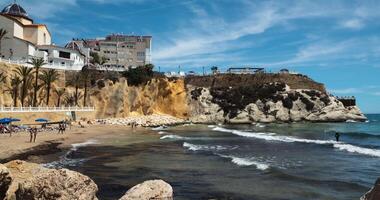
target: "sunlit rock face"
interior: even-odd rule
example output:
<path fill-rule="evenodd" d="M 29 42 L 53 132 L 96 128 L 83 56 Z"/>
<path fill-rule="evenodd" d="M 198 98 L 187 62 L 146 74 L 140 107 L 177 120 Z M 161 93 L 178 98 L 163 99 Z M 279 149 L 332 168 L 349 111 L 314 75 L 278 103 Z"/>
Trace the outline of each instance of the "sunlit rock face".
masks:
<path fill-rule="evenodd" d="M 134 86 L 128 86 L 127 80 L 121 79 L 119 82 L 113 83 L 109 81 L 105 81 L 105 86 L 101 88 L 93 88 L 90 94 L 91 104 L 97 108 L 96 114 L 96 118 L 123 117 L 139 115 L 165 114 L 174 116 L 180 118 L 187 118 L 188 116 L 187 96 L 184 83 L 182 79 L 170 81 L 166 79 L 153 79 L 145 85 L 136 87 Z"/>

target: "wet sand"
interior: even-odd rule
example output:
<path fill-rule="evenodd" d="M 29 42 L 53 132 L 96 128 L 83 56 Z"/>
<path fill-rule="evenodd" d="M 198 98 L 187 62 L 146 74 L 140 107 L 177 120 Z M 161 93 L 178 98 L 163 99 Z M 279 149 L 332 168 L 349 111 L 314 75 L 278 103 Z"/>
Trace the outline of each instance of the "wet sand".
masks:
<path fill-rule="evenodd" d="M 127 132 L 131 130 L 131 128 L 126 126 L 110 125 L 91 125 L 84 128 L 73 126 L 66 130 L 65 134 L 58 134 L 58 131 L 38 132 L 36 143 L 29 143 L 30 136 L 28 132 L 13 133 L 11 138 L 8 134 L 0 134 L 0 162 L 3 162 L 15 159 L 25 159 L 31 156 L 45 155 L 71 147 L 71 144 L 84 142 L 90 139 L 117 132 Z"/>

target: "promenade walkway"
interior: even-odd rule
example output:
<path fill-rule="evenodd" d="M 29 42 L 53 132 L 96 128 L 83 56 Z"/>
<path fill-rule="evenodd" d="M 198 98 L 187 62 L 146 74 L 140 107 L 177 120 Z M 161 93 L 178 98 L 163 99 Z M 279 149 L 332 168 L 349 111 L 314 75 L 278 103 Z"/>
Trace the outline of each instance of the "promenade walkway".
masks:
<path fill-rule="evenodd" d="M 0 113 L 16 113 L 43 112 L 91 112 L 95 111 L 95 107 L 1 107 L 0 105 Z"/>

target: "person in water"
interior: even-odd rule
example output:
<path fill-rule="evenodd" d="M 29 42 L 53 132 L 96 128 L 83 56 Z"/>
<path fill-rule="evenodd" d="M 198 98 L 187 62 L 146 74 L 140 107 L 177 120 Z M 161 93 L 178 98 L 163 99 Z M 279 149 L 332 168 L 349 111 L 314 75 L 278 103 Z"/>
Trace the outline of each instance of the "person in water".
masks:
<path fill-rule="evenodd" d="M 340 134 L 341 133 L 336 132 L 335 137 L 337 142 L 339 142 Z"/>

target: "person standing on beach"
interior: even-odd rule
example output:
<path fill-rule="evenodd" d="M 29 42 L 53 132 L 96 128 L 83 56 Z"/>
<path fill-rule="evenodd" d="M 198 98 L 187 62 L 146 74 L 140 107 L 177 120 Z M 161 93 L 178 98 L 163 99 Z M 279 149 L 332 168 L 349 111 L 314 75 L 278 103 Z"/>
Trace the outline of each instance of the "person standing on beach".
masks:
<path fill-rule="evenodd" d="M 38 131 L 36 127 L 33 129 L 33 134 L 34 136 L 33 141 L 35 144 L 36 140 L 37 134 Z"/>
<path fill-rule="evenodd" d="M 30 143 L 32 143 L 33 139 L 33 132 L 34 128 L 32 127 L 29 128 L 30 138 Z"/>

